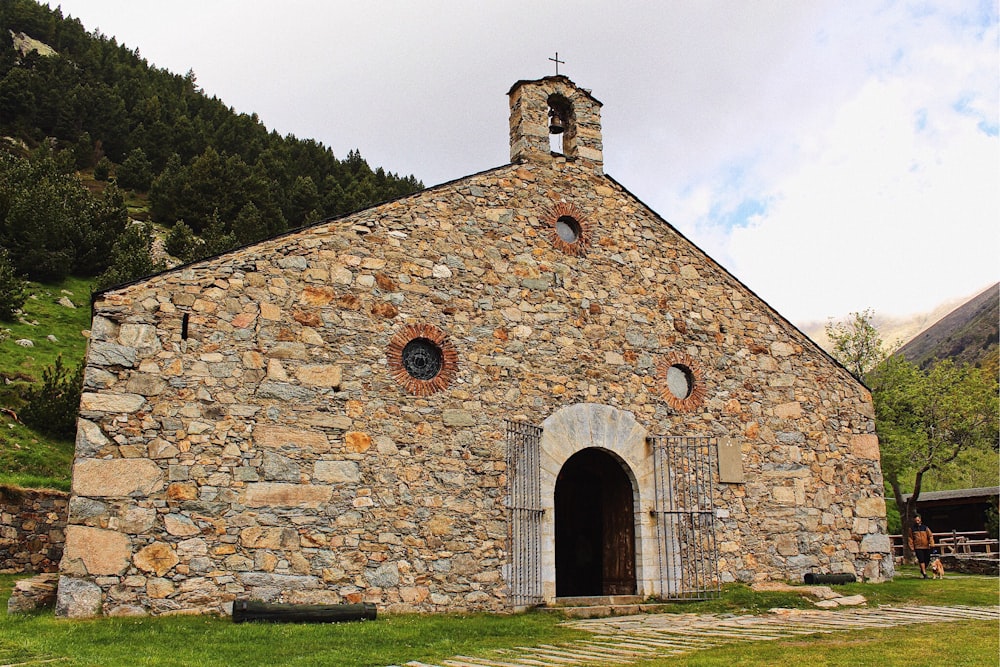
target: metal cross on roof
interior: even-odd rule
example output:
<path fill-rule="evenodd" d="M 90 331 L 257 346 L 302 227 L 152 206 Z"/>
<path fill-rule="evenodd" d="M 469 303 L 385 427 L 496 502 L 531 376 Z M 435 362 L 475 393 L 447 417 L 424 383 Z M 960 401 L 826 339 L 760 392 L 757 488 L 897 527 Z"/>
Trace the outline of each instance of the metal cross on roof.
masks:
<path fill-rule="evenodd" d="M 565 64 L 565 61 L 563 61 L 559 60 L 558 56 L 558 52 L 555 53 L 555 58 L 549 58 L 549 60 L 555 62 L 556 72 L 557 77 L 559 73 L 558 69 L 558 65 L 561 64 Z"/>

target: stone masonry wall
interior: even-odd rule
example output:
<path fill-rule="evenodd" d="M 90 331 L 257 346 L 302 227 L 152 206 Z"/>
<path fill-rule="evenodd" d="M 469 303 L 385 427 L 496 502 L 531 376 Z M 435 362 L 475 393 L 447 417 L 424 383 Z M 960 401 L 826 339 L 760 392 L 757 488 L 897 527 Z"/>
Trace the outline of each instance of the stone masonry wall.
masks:
<path fill-rule="evenodd" d="M 68 511 L 69 493 L 52 490 L 36 490 L 2 486 L 0 490 L 0 571 L 6 573 L 55 572 L 62 557 Z"/>
<path fill-rule="evenodd" d="M 742 444 L 745 484 L 716 484 L 723 580 L 799 579 L 804 571 L 856 572 L 876 579 L 891 574 L 878 448 L 869 393 L 813 344 L 623 189 L 585 164 L 558 159 L 503 167 L 102 294 L 97 298 L 81 408 L 66 552 L 61 566 L 60 609 L 67 615 L 227 611 L 234 597 L 306 603 L 372 602 L 391 611 L 503 610 L 507 604 L 504 564 L 508 556 L 504 419 L 540 424 L 560 406 L 596 402 L 629 411 L 652 434 L 730 436 Z M 386 348 L 394 332 L 418 322 L 445 330 L 458 352 L 458 374 L 446 390 L 419 399 L 405 392 L 387 370 Z M 704 369 L 704 403 L 694 411 L 678 412 L 666 402 L 657 360 L 672 352 L 686 354 Z M 559 251 L 552 242 L 547 214 L 558 202 L 573 206 L 593 240 L 580 258 Z"/>

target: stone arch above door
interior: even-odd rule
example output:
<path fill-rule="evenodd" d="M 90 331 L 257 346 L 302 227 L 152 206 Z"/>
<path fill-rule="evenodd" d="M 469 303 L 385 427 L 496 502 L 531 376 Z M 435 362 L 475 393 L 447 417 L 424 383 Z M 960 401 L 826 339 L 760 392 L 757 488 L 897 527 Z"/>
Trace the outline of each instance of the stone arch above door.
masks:
<path fill-rule="evenodd" d="M 653 595 L 656 575 L 656 526 L 650 516 L 655 500 L 655 483 L 653 453 L 647 439 L 647 431 L 630 412 L 606 405 L 585 403 L 567 406 L 550 415 L 543 423 L 540 444 L 540 477 L 541 507 L 543 511 L 541 568 L 543 597 L 547 602 L 556 598 L 554 497 L 556 481 L 561 468 L 571 456 L 584 449 L 596 448 L 612 452 L 632 482 L 635 494 L 636 583 L 638 595 Z"/>
<path fill-rule="evenodd" d="M 549 416 L 542 424 L 543 432 L 540 445 L 542 456 L 542 469 L 555 475 L 570 456 L 585 448 L 595 447 L 613 451 L 627 463 L 634 473 L 638 473 L 640 463 L 648 458 L 647 430 L 636 421 L 632 413 L 609 406 L 599 404 L 585 403 L 564 407 Z"/>

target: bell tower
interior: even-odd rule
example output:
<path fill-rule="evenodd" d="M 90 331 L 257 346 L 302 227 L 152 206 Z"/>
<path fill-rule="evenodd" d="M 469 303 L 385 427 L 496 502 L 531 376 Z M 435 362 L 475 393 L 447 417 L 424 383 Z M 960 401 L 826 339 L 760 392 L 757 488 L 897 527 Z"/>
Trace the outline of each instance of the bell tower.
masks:
<path fill-rule="evenodd" d="M 562 74 L 531 81 L 517 81 L 508 92 L 510 107 L 510 139 L 511 163 L 550 161 L 558 157 L 592 165 L 596 173 L 603 173 L 603 153 L 600 114 L 602 104 L 586 90 L 579 87 Z M 550 147 L 550 134 L 562 134 L 562 154 L 553 152 Z"/>

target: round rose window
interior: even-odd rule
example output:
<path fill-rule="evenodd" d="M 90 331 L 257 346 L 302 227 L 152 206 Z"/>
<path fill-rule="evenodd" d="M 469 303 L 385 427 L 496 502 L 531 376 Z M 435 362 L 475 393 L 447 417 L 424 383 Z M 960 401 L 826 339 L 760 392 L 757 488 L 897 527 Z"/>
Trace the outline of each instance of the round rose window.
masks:
<path fill-rule="evenodd" d="M 549 225 L 549 239 L 553 246 L 564 253 L 575 256 L 583 256 L 591 240 L 591 233 L 584 213 L 574 205 L 559 201 L 546 215 L 543 221 Z"/>
<path fill-rule="evenodd" d="M 433 325 L 424 324 L 406 325 L 391 338 L 387 350 L 387 357 L 390 374 L 409 393 L 420 396 L 426 396 L 445 389 L 454 378 L 457 372 L 457 351 L 446 333 Z"/>
<path fill-rule="evenodd" d="M 660 393 L 670 406 L 680 412 L 689 412 L 695 410 L 703 404 L 706 391 L 702 366 L 692 356 L 679 352 L 672 352 L 657 361 L 657 366 L 660 385 Z"/>
<path fill-rule="evenodd" d="M 439 374 L 443 365 L 443 351 L 440 346 L 433 341 L 426 338 L 414 338 L 407 343 L 402 351 L 402 364 L 407 373 L 413 378 L 426 381 L 431 380 Z"/>

